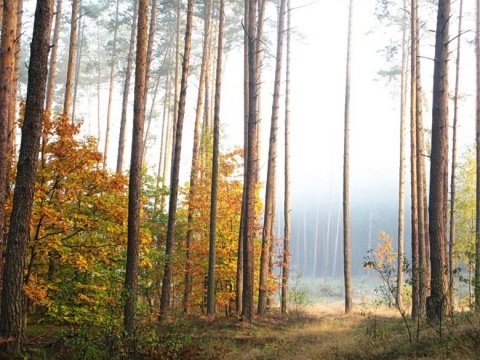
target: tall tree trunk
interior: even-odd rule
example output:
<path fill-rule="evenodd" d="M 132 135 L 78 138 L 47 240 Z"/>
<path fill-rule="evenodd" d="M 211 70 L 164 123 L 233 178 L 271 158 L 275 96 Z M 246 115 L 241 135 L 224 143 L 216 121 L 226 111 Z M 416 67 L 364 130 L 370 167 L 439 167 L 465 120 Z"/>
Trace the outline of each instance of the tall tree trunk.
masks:
<path fill-rule="evenodd" d="M 452 137 L 452 152 L 450 190 L 450 222 L 448 250 L 448 284 L 449 303 L 453 310 L 454 300 L 454 292 L 455 288 L 454 284 L 455 280 L 454 257 L 453 259 L 455 239 L 456 201 L 456 189 L 457 143 L 458 112 L 459 90 L 460 67 L 461 53 L 461 38 L 463 14 L 463 0 L 460 0 L 459 9 L 457 48 L 455 76 L 454 107 Z"/>
<path fill-rule="evenodd" d="M 3 6 L 3 13 L 2 28 L 0 50 L 0 85 L 0 116 L 0 154 L 8 154 L 9 149 L 8 138 L 10 119 L 9 104 L 11 104 L 16 89 L 14 86 L 13 77 L 15 65 L 15 50 L 16 32 L 17 1 L 7 1 Z M 0 157 L 0 250 L 3 250 L 5 231 L 5 204 L 7 187 L 8 161 L 8 157 L 4 155 Z"/>
<path fill-rule="evenodd" d="M 127 115 L 128 101 L 130 89 L 131 75 L 133 63 L 133 56 L 135 44 L 135 37 L 137 29 L 137 22 L 138 2 L 134 0 L 131 32 L 130 37 L 129 50 L 127 58 L 127 63 L 125 71 L 125 80 L 123 92 L 122 108 L 121 112 L 120 129 L 118 149 L 116 169 L 116 173 L 121 174 L 123 171 L 123 164 L 124 154 L 126 139 L 126 129 Z"/>
<path fill-rule="evenodd" d="M 256 36 L 257 36 L 256 47 L 257 80 L 257 152 L 258 156 L 257 167 L 257 182 L 259 181 L 258 177 L 260 176 L 260 164 L 261 160 L 260 158 L 262 153 L 261 149 L 262 133 L 263 108 L 262 103 L 263 103 L 262 88 L 262 81 L 264 50 L 264 39 L 263 41 L 264 34 L 265 16 L 265 12 L 267 0 L 257 0 L 258 14 Z"/>
<path fill-rule="evenodd" d="M 79 44 L 78 48 L 76 52 L 75 66 L 74 77 L 73 93 L 72 102 L 72 123 L 76 116 L 76 102 L 78 93 L 78 89 L 79 81 L 81 60 L 84 43 L 84 18 L 80 15 L 78 22 L 78 26 L 79 32 L 78 34 L 79 38 L 78 40 Z M 97 50 L 100 54 L 99 47 L 100 49 L 99 32 L 99 20 L 97 17 Z"/>
<path fill-rule="evenodd" d="M 188 219 L 186 245 L 185 283 L 184 300 L 184 312 L 188 314 L 190 303 L 190 295 L 192 287 L 191 256 L 191 246 L 193 239 L 194 231 L 193 227 L 194 215 L 194 204 L 196 193 L 196 185 L 199 172 L 200 145 L 201 129 L 205 92 L 205 82 L 206 66 L 208 62 L 210 41 L 210 26 L 212 13 L 213 1 L 207 0 L 204 16 L 205 16 L 204 25 L 204 37 L 202 61 L 200 73 L 194 129 L 193 145 L 190 178 L 188 213 L 187 217 Z"/>
<path fill-rule="evenodd" d="M 405 255 L 404 244 L 405 216 L 405 180 L 406 174 L 405 169 L 406 157 L 405 153 L 406 141 L 406 123 L 407 101 L 408 54 L 408 28 L 405 13 L 402 17 L 402 59 L 401 82 L 400 117 L 400 151 L 399 174 L 399 194 L 398 217 L 398 237 L 397 241 L 398 245 L 397 272 L 397 286 L 396 297 L 397 305 L 402 308 L 402 303 L 404 280 L 404 259 Z M 406 11 L 407 1 L 403 0 L 403 7 Z"/>
<path fill-rule="evenodd" d="M 105 169 L 107 165 L 107 161 L 109 148 L 110 130 L 111 122 L 111 112 L 113 95 L 113 91 L 115 76 L 115 68 L 117 64 L 117 40 L 118 28 L 119 6 L 120 0 L 116 0 L 116 4 L 115 17 L 113 39 L 113 46 L 111 56 L 111 58 L 109 84 L 108 100 L 107 105 L 106 128 L 105 133 L 105 140 L 103 158 L 103 168 Z M 156 1 L 153 2 L 156 3 Z"/>
<path fill-rule="evenodd" d="M 428 287 L 429 269 L 427 253 L 428 253 L 427 238 L 427 221 L 426 184 L 426 174 L 425 165 L 424 142 L 423 109 L 423 96 L 421 76 L 420 55 L 419 51 L 420 47 L 419 41 L 420 35 L 419 20 L 417 16 L 416 21 L 416 27 L 415 46 L 417 50 L 415 59 L 416 63 L 416 79 L 415 83 L 416 99 L 415 117 L 416 121 L 416 131 L 417 185 L 418 237 L 419 282 L 419 313 L 422 318 L 425 314 L 425 309 L 426 299 L 428 295 Z"/>
<path fill-rule="evenodd" d="M 344 247 L 344 271 L 345 293 L 345 314 L 351 313 L 352 307 L 351 265 L 351 249 L 350 226 L 350 203 L 349 194 L 350 158 L 349 153 L 350 143 L 349 139 L 350 135 L 350 89 L 351 85 L 350 81 L 351 75 L 351 58 L 352 36 L 352 24 L 353 0 L 350 0 L 349 7 L 348 35 L 346 75 L 345 104 L 345 109 L 344 148 L 344 161 L 343 196 L 343 219 Z"/>
<path fill-rule="evenodd" d="M 78 25 L 79 11 L 79 0 L 72 0 L 71 24 L 70 39 L 68 60 L 67 67 L 67 71 L 65 89 L 64 101 L 63 114 L 70 118 L 71 115 L 72 105 L 75 64 L 76 55 L 77 47 Z M 71 119 L 73 124 L 74 119 Z"/>
<path fill-rule="evenodd" d="M 157 29 L 156 23 L 157 17 L 158 1 L 152 1 L 152 4 L 150 18 L 150 25 L 149 30 L 147 50 L 146 71 L 145 79 L 146 97 L 147 97 L 149 90 L 149 81 L 151 73 L 151 63 L 153 59 L 153 48 L 154 44 L 155 36 Z M 148 123 L 147 128 L 145 132 L 142 144 L 142 157 L 144 158 L 146 153 L 148 137 L 149 137 L 150 126 L 152 119 L 152 113 L 150 112 L 148 119 Z M 158 87 L 158 81 L 152 98 L 152 109 L 155 102 L 156 95 L 156 91 Z M 166 50 L 162 66 L 165 62 L 167 57 L 168 52 Z M 146 100 L 144 105 L 146 108 Z"/>
<path fill-rule="evenodd" d="M 256 218 L 255 210 L 256 198 L 257 170 L 257 163 L 258 159 L 257 148 L 257 68 L 256 54 L 257 30 L 256 31 L 257 0 L 249 0 L 247 35 L 248 35 L 248 88 L 249 100 L 247 137 L 248 139 L 248 151 L 246 167 L 246 194 L 245 198 L 246 202 L 245 221 L 243 252 L 243 292 L 242 319 L 250 323 L 252 322 L 254 309 L 253 299 L 254 287 L 254 242 Z"/>
<path fill-rule="evenodd" d="M 338 255 L 339 242 L 340 228 L 340 207 L 339 207 L 337 215 L 336 231 L 335 240 L 334 254 L 332 268 L 332 278 L 336 278 L 337 261 Z"/>
<path fill-rule="evenodd" d="M 140 235 L 140 221 L 141 199 L 142 177 L 142 151 L 143 129 L 145 114 L 145 102 L 146 90 L 145 83 L 148 28 L 148 0 L 139 0 L 138 5 L 138 22 L 136 54 L 135 82 L 132 142 L 129 183 L 128 216 L 128 231 L 127 258 L 125 282 L 124 328 L 127 336 L 133 337 L 135 330 L 139 257 Z"/>
<path fill-rule="evenodd" d="M 430 242 L 431 280 L 431 295 L 426 306 L 431 310 L 426 313 L 430 321 L 441 321 L 448 306 L 446 268 L 446 262 L 447 212 L 448 182 L 448 57 L 450 6 L 450 0 L 439 0 L 438 7 L 435 50 L 433 93 L 432 124 L 432 146 L 430 176 L 430 201 L 429 206 L 430 224 L 429 228 Z"/>
<path fill-rule="evenodd" d="M 316 211 L 315 222 L 314 240 L 313 253 L 312 266 L 311 277 L 314 278 L 316 277 L 317 269 L 318 254 L 318 250 L 319 246 L 318 247 L 319 227 L 319 213 L 320 211 L 318 207 Z"/>
<path fill-rule="evenodd" d="M 476 217 L 475 246 L 475 271 L 474 284 L 475 306 L 475 311 L 480 313 L 480 0 L 477 0 L 476 5 L 476 85 L 476 93 L 477 98 L 476 107 L 476 167 Z"/>
<path fill-rule="evenodd" d="M 243 314 L 243 300 L 244 264 L 244 242 L 246 227 L 247 195 L 247 171 L 246 171 L 248 160 L 248 129 L 249 107 L 249 54 L 248 56 L 249 47 L 248 34 L 245 30 L 244 35 L 244 69 L 243 67 L 244 75 L 243 79 L 244 111 L 244 168 L 242 202 L 237 256 L 237 271 L 236 282 L 237 284 L 236 299 L 237 314 Z M 248 14 L 250 5 L 248 1 L 244 1 L 244 25 L 245 29 L 248 29 L 249 14 Z"/>
<path fill-rule="evenodd" d="M 181 79 L 180 68 L 181 64 L 180 57 L 180 28 L 181 20 L 182 4 L 182 0 L 178 0 L 177 5 L 177 19 L 176 27 L 177 25 L 176 37 L 175 64 L 175 68 L 174 104 L 174 118 L 172 124 L 172 133 L 173 135 L 171 139 L 172 143 L 172 151 L 175 147 L 176 129 L 177 120 L 179 111 L 180 96 L 181 88 L 179 90 Z"/>
<path fill-rule="evenodd" d="M 284 146 L 285 150 L 284 177 L 284 230 L 283 251 L 281 297 L 281 310 L 282 314 L 286 314 L 288 310 L 288 285 L 290 269 L 290 260 L 291 256 L 290 249 L 291 227 L 290 206 L 290 77 L 291 55 L 291 4 L 290 0 L 287 0 L 287 27 L 286 50 L 286 67 L 285 90 L 285 111 Z"/>
<path fill-rule="evenodd" d="M 220 129 L 220 109 L 223 51 L 224 19 L 224 14 L 225 0 L 221 0 L 220 5 L 219 23 L 218 28 L 218 47 L 216 73 L 215 92 L 214 115 L 214 131 L 213 146 L 212 169 L 211 200 L 210 223 L 210 234 L 209 255 L 208 276 L 207 307 L 207 315 L 214 319 L 215 313 L 215 272 L 216 232 L 217 207 L 218 189 L 219 155 Z"/>
<path fill-rule="evenodd" d="M 418 180 L 417 153 L 416 119 L 417 99 L 417 62 L 418 52 L 416 37 L 417 39 L 417 27 L 418 7 L 417 0 L 411 0 L 411 81 L 410 116 L 411 120 L 410 127 L 410 143 L 411 149 L 410 160 L 411 164 L 410 168 L 411 176 L 411 237 L 412 259 L 412 318 L 417 319 L 420 314 L 419 270 L 419 249 L 418 240 L 419 236 L 418 219 L 418 207 L 417 184 Z"/>
<path fill-rule="evenodd" d="M 16 19 L 17 23 L 16 30 L 15 51 L 14 70 L 12 77 L 12 89 L 15 89 L 12 94 L 12 98 L 9 107 L 9 115 L 8 117 L 9 121 L 7 138 L 8 146 L 7 156 L 8 162 L 7 168 L 11 168 L 13 164 L 16 156 L 15 145 L 17 110 L 17 99 L 19 76 L 19 71 L 21 52 L 22 21 L 23 13 L 23 0 L 17 0 L 17 14 Z M 6 196 L 9 196 L 8 192 Z M 7 182 L 8 184 L 8 177 Z"/>
<path fill-rule="evenodd" d="M 155 112 L 157 98 L 160 84 L 163 75 L 160 71 L 155 82 L 155 87 L 152 96 L 152 100 L 151 100 L 149 113 L 146 117 L 147 124 L 144 133 L 144 137 L 142 146 L 143 160 L 145 164 L 145 160 L 147 149 L 148 141 L 150 133 L 151 124 L 154 117 L 154 110 Z M 165 64 L 169 55 L 169 51 L 167 50 L 163 59 L 162 68 Z"/>
<path fill-rule="evenodd" d="M 172 170 L 170 184 L 169 213 L 168 219 L 165 258 L 165 265 L 162 283 L 160 310 L 160 320 L 165 319 L 169 312 L 170 308 L 170 303 L 172 276 L 172 270 L 171 257 L 173 252 L 178 194 L 180 166 L 183 125 L 185 114 L 188 75 L 189 71 L 193 18 L 193 12 L 194 0 L 188 0 L 187 13 L 187 19 L 183 59 L 181 85 L 177 119 L 175 129 L 174 150 L 172 156 Z"/>
<path fill-rule="evenodd" d="M 46 104 L 45 111 L 52 111 L 53 100 L 55 91 L 55 84 L 57 72 L 56 70 L 57 62 L 58 46 L 60 34 L 61 26 L 62 0 L 57 0 L 55 12 L 55 23 L 52 40 L 52 51 L 50 56 L 47 87 Z"/>
<path fill-rule="evenodd" d="M 172 158 L 171 154 L 173 150 L 173 131 L 175 127 L 175 123 L 176 115 L 172 113 L 173 108 L 169 105 L 168 110 L 167 118 L 168 120 L 166 126 L 165 142 L 164 157 L 163 176 L 162 176 L 164 184 L 166 184 L 166 179 L 170 178 L 171 171 L 171 167 L 170 165 Z M 167 196 L 163 195 L 161 199 L 160 206 L 160 211 L 165 214 L 166 202 Z M 170 83 L 169 101 L 170 101 L 172 97 L 172 87 Z M 175 95 L 173 93 L 173 99 L 175 99 Z M 175 106 L 172 107 L 175 108 Z"/>
<path fill-rule="evenodd" d="M 43 115 L 45 99 L 50 33 L 53 10 L 53 0 L 37 1 L 31 47 L 30 64 L 28 72 L 28 83 L 24 122 L 22 128 L 22 138 L 18 163 L 16 181 L 7 247 L 2 293 L 0 327 L 0 337 L 5 339 L 12 338 L 12 342 L 5 342 L 0 349 L 0 358 L 2 351 L 10 352 L 16 355 L 20 355 L 24 339 L 23 332 L 23 287 L 26 245 L 28 241 L 36 175 L 36 169 L 43 123 Z M 2 36 L 11 32 L 8 29 L 14 28 L 5 27 L 6 32 L 2 32 Z M 5 15 L 9 14 L 10 9 L 6 5 Z M 12 2 L 14 6 L 12 10 L 16 12 L 15 2 Z M 14 21 L 16 15 L 12 14 Z"/>
<path fill-rule="evenodd" d="M 272 227 L 274 212 L 274 201 L 276 194 L 275 188 L 276 182 L 277 152 L 277 140 L 280 94 L 282 78 L 283 56 L 284 31 L 285 27 L 285 14 L 286 0 L 280 0 L 280 6 L 278 18 L 277 37 L 277 48 L 273 98 L 269 148 L 267 171 L 264 223 L 262 237 L 262 245 L 260 267 L 259 290 L 258 308 L 257 311 L 258 315 L 265 316 L 267 310 L 268 288 L 269 259 L 271 258 L 270 250 L 273 239 Z"/>
<path fill-rule="evenodd" d="M 163 107 L 162 124 L 160 138 L 159 159 L 157 171 L 157 190 L 160 186 L 160 182 L 164 187 L 165 183 L 165 179 L 163 177 L 163 169 L 165 161 L 166 146 L 167 140 L 168 127 L 169 119 L 169 113 L 168 109 L 170 105 L 169 103 L 171 90 L 170 71 L 167 71 L 166 78 L 166 84 L 164 97 L 163 102 Z M 158 201 L 159 199 L 155 198 L 154 210 L 156 211 L 158 206 Z M 163 194 L 161 196 L 163 199 Z M 169 55 L 170 57 L 170 50 Z"/>

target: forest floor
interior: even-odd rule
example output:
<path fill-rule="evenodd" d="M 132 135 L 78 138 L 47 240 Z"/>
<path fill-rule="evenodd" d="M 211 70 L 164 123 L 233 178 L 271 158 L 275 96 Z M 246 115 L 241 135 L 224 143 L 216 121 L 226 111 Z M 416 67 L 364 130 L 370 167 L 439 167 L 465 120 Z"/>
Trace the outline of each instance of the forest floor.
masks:
<path fill-rule="evenodd" d="M 357 305 L 349 315 L 344 315 L 343 301 L 330 301 L 298 308 L 285 317 L 273 310 L 266 318 L 256 317 L 251 325 L 244 323 L 235 318 L 219 314 L 213 322 L 203 316 L 182 317 L 157 327 L 151 323 L 152 333 L 156 333 L 158 337 L 149 339 L 144 336 L 141 340 L 143 346 L 137 359 L 178 359 L 243 360 L 264 359 L 287 360 L 332 359 L 480 359 L 480 316 L 467 312 L 457 314 L 454 319 L 440 325 L 429 325 L 425 323 L 412 324 L 408 318 L 407 326 L 398 311 L 371 304 L 367 306 Z M 42 335 L 27 333 L 28 353 L 26 359 L 131 359 L 136 358 L 124 352 L 108 355 L 101 347 L 110 345 L 104 340 L 97 338 L 95 349 L 82 342 L 81 338 L 59 339 L 54 330 L 47 335 L 55 341 L 49 342 L 50 350 L 40 350 L 38 344 L 46 344 Z"/>
<path fill-rule="evenodd" d="M 393 309 L 379 308 L 358 308 L 348 315 L 344 315 L 343 303 L 313 304 L 292 317 L 283 317 L 279 314 L 264 318 L 256 318 L 252 325 L 246 326 L 234 320 L 222 319 L 212 323 L 205 322 L 202 327 L 203 331 L 196 331 L 191 342 L 200 348 L 202 355 L 197 359 L 274 359 L 278 360 L 341 359 L 480 359 L 480 318 L 475 315 L 464 313 L 454 320 L 442 325 L 410 324 L 408 329 L 399 313 Z"/>

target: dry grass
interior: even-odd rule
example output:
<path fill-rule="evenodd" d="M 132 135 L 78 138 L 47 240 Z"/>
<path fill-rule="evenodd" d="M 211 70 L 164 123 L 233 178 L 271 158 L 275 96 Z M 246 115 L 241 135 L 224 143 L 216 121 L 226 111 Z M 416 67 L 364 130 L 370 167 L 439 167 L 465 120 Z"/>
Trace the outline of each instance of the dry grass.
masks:
<path fill-rule="evenodd" d="M 261 360 L 356 359 L 480 359 L 480 316 L 468 313 L 460 314 L 452 322 L 445 323 L 440 334 L 440 326 L 435 326 L 410 324 L 413 334 L 410 342 L 403 320 L 395 310 L 372 305 L 368 308 L 357 305 L 351 314 L 344 315 L 343 301 L 329 300 L 330 301 L 308 306 L 300 316 L 292 316 L 286 317 L 273 311 L 267 318 L 256 318 L 252 324 L 241 323 L 237 318 L 227 318 L 220 315 L 213 321 L 205 317 L 193 316 L 174 320 L 160 328 L 152 324 L 150 334 L 156 334 L 155 340 L 149 343 L 141 334 L 139 339 L 151 348 L 140 358 L 145 359 L 240 360 Z M 29 359 L 73 359 L 70 355 L 77 353 L 77 349 L 61 341 L 59 349 L 47 352 L 44 346 L 34 346 L 39 341 L 31 341 Z M 107 359 L 126 359 L 125 353 Z M 38 339 L 38 334 L 30 333 L 29 339 Z M 100 359 L 100 357 L 77 357 L 79 359 Z"/>
<path fill-rule="evenodd" d="M 194 333 L 194 345 L 202 350 L 195 359 L 252 360 L 256 359 L 295 360 L 318 359 L 433 359 L 480 359 L 480 333 L 472 323 L 463 321 L 445 326 L 441 338 L 436 327 L 420 325 L 418 335 L 418 343 L 415 331 L 412 345 L 409 343 L 408 336 L 402 320 L 394 310 L 382 308 L 363 309 L 357 308 L 352 314 L 344 315 L 343 304 L 339 302 L 331 304 L 317 304 L 308 308 L 303 317 L 296 319 L 281 317 L 278 313 L 266 318 L 257 318 L 250 326 L 240 325 L 236 319 L 219 319 L 212 323 L 204 322 Z"/>

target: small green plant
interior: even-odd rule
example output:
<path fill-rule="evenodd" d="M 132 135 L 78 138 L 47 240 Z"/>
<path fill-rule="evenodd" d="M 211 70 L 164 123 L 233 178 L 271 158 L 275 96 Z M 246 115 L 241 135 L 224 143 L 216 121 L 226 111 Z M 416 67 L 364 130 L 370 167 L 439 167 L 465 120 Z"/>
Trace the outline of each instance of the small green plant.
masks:
<path fill-rule="evenodd" d="M 298 320 L 305 312 L 306 308 L 310 303 L 310 295 L 308 290 L 306 286 L 302 282 L 302 277 L 301 273 L 296 273 L 295 277 L 294 277 L 292 285 L 289 292 L 289 298 L 288 300 L 291 311 L 295 316 Z"/>

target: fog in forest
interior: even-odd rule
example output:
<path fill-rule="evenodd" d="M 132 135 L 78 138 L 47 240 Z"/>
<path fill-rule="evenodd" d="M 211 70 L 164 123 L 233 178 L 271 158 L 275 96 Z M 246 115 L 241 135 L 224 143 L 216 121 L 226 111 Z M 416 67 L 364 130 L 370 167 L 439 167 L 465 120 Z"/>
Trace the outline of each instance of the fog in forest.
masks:
<path fill-rule="evenodd" d="M 343 275 L 342 202 L 343 142 L 348 1 L 295 0 L 292 11 L 291 118 L 292 269 L 307 277 L 338 277 Z M 399 138 L 399 77 L 382 76 L 399 65 L 393 60 L 390 64 L 386 60 L 385 49 L 401 42 L 401 30 L 397 25 L 384 26 L 375 16 L 376 0 L 363 0 L 354 6 L 352 63 L 350 177 L 352 251 L 352 271 L 355 276 L 367 274 L 362 265 L 368 250 L 376 246 L 379 231 L 385 231 L 397 241 Z M 243 147 L 243 48 L 239 46 L 225 53 L 221 114 L 223 148 Z M 459 138 L 458 152 L 459 157 L 474 140 L 474 57 L 473 34 L 474 14 L 466 12 L 464 19 L 463 49 Z M 269 3 L 267 17 L 264 70 L 262 84 L 262 131 L 261 180 L 265 182 L 272 97 L 276 12 L 274 4 Z M 420 7 L 424 31 L 422 42 L 422 70 L 425 96 L 424 111 L 425 126 L 429 128 L 431 120 L 431 88 L 433 73 L 435 6 L 427 2 Z M 196 93 L 198 86 L 198 70 L 194 66 L 189 83 L 181 165 L 181 180 L 187 182 L 190 172 L 192 139 Z M 277 165 L 277 238 L 281 240 L 283 232 L 283 108 L 282 104 L 279 134 L 279 155 Z M 79 95 L 78 117 L 85 119 L 83 131 L 92 135 L 96 134 L 95 98 L 89 93 Z M 148 145 L 147 160 L 150 168 L 155 169 L 158 156 L 160 126 L 160 122 L 152 124 L 152 139 Z M 405 236 L 406 252 L 409 257 L 409 163 L 407 151 Z M 113 123 L 110 142 L 114 145 L 118 140 L 119 123 Z M 116 89 L 113 108 L 120 109 L 122 90 Z M 113 169 L 117 148 L 112 145 L 109 166 Z M 32 2 L 26 1 L 25 13 L 33 11 Z M 129 159 L 130 145 L 127 139 L 125 159 Z M 465 7 L 473 9 L 473 0 L 467 0 Z M 30 34 L 31 23 L 26 23 L 25 34 Z M 131 120 L 128 121 L 126 133 L 131 133 Z M 106 106 L 101 105 L 101 117 L 106 111 Z M 409 145 L 409 129 L 407 124 L 407 150 Z M 427 156 L 427 177 L 430 170 Z M 454 13 L 453 18 L 457 22 L 458 14 Z M 450 76 L 454 77 L 453 64 Z M 281 101 L 285 98 L 282 90 Z"/>
<path fill-rule="evenodd" d="M 343 276 L 342 180 L 343 168 L 343 141 L 348 1 L 300 1 L 292 13 L 293 30 L 297 33 L 292 49 L 291 115 L 292 217 L 292 269 L 307 277 L 331 278 Z M 370 272 L 362 267 L 369 249 L 375 249 L 379 231 L 384 231 L 392 237 L 395 249 L 397 238 L 400 110 L 399 76 L 393 79 L 381 75 L 399 66 L 386 61 L 385 48 L 400 43 L 402 34 L 399 26 L 382 26 L 375 15 L 375 0 L 366 0 L 354 6 L 353 35 L 350 152 L 350 192 L 352 248 L 352 275 L 363 276 Z M 462 72 L 460 83 L 462 98 L 459 111 L 458 147 L 457 154 L 462 155 L 466 147 L 474 142 L 475 83 L 473 33 L 468 30 L 464 36 Z M 236 103 L 230 108 L 229 96 L 238 99 L 241 95 L 241 52 L 237 56 L 227 55 L 227 67 L 237 65 L 238 71 L 226 72 L 225 85 L 226 93 L 224 111 L 226 124 L 225 129 L 237 145 L 242 143 L 242 103 Z M 426 30 L 435 28 L 434 6 L 423 5 L 420 10 L 424 18 L 425 38 L 421 51 L 424 88 L 424 121 L 427 128 L 431 127 L 431 91 L 433 72 L 434 37 Z M 269 124 L 271 113 L 271 81 L 267 74 L 263 89 L 262 169 L 266 171 Z M 407 116 L 407 141 L 405 210 L 405 252 L 410 258 L 410 233 L 409 125 Z M 280 155 L 277 167 L 277 235 L 280 239 L 283 229 L 283 155 Z M 464 27 L 473 30 L 474 14 L 465 14 Z M 279 142 L 283 144 L 283 128 L 281 124 Z M 426 156 L 427 177 L 429 172 L 428 156 Z M 450 76 L 454 75 L 452 59 Z"/>

